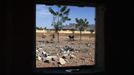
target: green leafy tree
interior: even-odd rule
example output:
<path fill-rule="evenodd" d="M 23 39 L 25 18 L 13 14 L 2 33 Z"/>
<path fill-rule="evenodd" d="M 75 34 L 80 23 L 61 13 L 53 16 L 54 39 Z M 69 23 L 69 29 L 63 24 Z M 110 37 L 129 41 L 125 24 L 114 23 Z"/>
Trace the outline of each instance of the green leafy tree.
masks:
<path fill-rule="evenodd" d="M 87 19 L 85 19 L 79 18 L 81 19 L 75 18 L 76 24 L 76 28 L 78 28 L 80 32 L 80 40 L 81 42 L 82 30 L 83 32 L 85 28 L 88 27 L 89 21 L 88 23 Z"/>
<path fill-rule="evenodd" d="M 71 20 L 68 16 L 70 11 L 69 7 L 68 9 L 67 6 L 65 6 L 57 5 L 58 9 L 59 10 L 53 10 L 53 9 L 49 7 L 49 11 L 53 16 L 53 21 L 52 26 L 54 26 L 55 30 L 55 32 L 58 36 L 58 43 L 59 41 L 59 32 L 57 32 L 61 29 L 64 22 Z"/>

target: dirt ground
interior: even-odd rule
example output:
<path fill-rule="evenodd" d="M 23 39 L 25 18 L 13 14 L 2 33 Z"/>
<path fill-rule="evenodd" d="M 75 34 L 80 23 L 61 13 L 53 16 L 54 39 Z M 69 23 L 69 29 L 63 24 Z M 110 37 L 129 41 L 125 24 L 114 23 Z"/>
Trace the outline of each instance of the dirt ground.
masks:
<path fill-rule="evenodd" d="M 95 36 L 90 34 L 86 34 L 82 33 L 82 37 L 81 39 L 82 39 L 80 42 L 79 38 L 80 40 L 80 35 L 79 34 L 75 34 L 74 41 L 70 41 L 68 35 L 70 34 L 60 34 L 59 39 L 60 37 L 60 41 L 58 44 L 57 39 L 57 35 L 55 35 L 55 37 L 52 42 L 52 33 L 41 33 L 36 33 L 36 47 L 41 47 L 43 48 L 45 52 L 49 53 L 51 55 L 56 55 L 54 56 L 58 55 L 58 57 L 61 57 L 59 47 L 61 48 L 67 46 L 68 46 L 74 49 L 75 50 L 70 53 L 74 56 L 76 57 L 72 58 L 70 56 L 66 57 L 65 62 L 66 60 L 66 63 L 62 65 L 57 64 L 56 62 L 50 63 L 45 63 L 42 61 L 36 60 L 36 66 L 37 68 L 44 67 L 60 67 L 73 66 L 88 65 L 94 65 L 95 63 Z M 43 34 L 45 35 L 43 39 L 42 36 Z M 45 42 L 42 42 L 43 41 Z"/>

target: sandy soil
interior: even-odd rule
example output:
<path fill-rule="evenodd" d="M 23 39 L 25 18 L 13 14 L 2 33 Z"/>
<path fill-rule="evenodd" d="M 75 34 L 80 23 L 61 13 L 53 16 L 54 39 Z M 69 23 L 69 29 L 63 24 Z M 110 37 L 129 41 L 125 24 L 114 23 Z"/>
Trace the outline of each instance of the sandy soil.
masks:
<path fill-rule="evenodd" d="M 61 57 L 60 54 L 61 54 L 59 50 L 59 47 L 61 47 L 61 48 L 67 45 L 68 46 L 74 49 L 76 51 L 72 51 L 72 53 L 71 54 L 75 56 L 75 58 L 71 58 L 69 55 L 66 59 L 65 58 L 66 64 L 60 65 L 56 63 L 58 62 L 49 63 L 45 63 L 41 61 L 37 60 L 36 61 L 36 65 L 37 69 L 39 67 L 58 67 L 73 66 L 87 65 L 91 65 L 95 64 L 95 58 L 94 60 L 95 50 L 95 40 L 94 36 L 93 36 L 90 34 L 82 34 L 82 38 L 81 43 L 79 40 L 80 36 L 79 34 L 75 34 L 75 38 L 74 38 L 75 40 L 74 41 L 70 41 L 68 37 L 69 34 L 60 34 L 60 40 L 59 44 L 57 41 L 57 37 L 55 34 L 55 39 L 53 41 L 51 40 L 52 38 L 52 33 L 47 33 L 43 34 L 45 35 L 45 38 L 42 38 L 43 33 L 36 33 L 36 47 L 43 47 L 44 51 L 45 51 L 51 55 L 57 55 L 57 53 L 59 57 Z M 54 43 L 51 43 L 52 41 Z M 40 42 L 43 41 L 45 42 Z"/>

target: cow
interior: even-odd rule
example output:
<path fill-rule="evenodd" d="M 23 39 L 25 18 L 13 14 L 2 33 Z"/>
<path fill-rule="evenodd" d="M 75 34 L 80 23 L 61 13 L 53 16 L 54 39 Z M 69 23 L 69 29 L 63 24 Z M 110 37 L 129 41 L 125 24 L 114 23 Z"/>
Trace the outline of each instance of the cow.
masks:
<path fill-rule="evenodd" d="M 68 35 L 69 39 L 74 41 L 74 35 L 69 35 L 69 37 Z"/>

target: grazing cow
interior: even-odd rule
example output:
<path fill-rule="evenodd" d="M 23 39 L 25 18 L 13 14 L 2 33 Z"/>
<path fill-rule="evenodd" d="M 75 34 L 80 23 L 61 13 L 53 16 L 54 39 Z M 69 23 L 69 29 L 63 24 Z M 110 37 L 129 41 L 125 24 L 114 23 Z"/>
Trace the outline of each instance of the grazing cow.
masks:
<path fill-rule="evenodd" d="M 74 35 L 69 35 L 69 37 L 68 35 L 69 39 L 74 41 Z"/>

